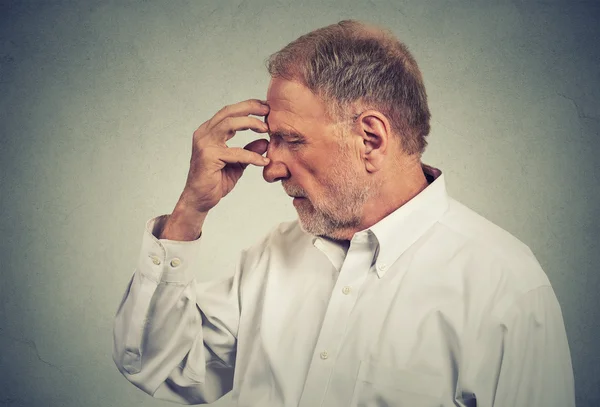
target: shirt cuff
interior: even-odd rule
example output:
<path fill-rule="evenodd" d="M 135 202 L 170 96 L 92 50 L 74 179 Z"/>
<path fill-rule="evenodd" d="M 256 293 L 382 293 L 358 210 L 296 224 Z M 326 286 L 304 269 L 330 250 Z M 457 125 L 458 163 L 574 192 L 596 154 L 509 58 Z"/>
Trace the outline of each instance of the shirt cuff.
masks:
<path fill-rule="evenodd" d="M 138 262 L 138 270 L 146 277 L 158 283 L 174 283 L 186 285 L 194 279 L 191 265 L 193 264 L 196 259 L 199 249 L 201 238 L 191 241 L 177 241 L 157 238 L 165 222 L 169 215 L 163 215 L 150 219 L 146 224 L 146 229 L 143 236 L 142 245 Z"/>

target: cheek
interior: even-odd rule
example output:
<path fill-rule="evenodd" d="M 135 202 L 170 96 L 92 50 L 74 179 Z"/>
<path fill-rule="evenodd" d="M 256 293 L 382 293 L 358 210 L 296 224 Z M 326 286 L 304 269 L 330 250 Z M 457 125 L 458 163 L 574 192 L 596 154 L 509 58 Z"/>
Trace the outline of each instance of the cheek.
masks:
<path fill-rule="evenodd" d="M 316 170 L 314 164 L 314 159 L 311 159 L 310 155 L 298 152 L 291 153 L 287 163 L 288 168 L 293 177 L 297 178 L 299 181 L 311 177 L 315 177 Z"/>
<path fill-rule="evenodd" d="M 319 179 L 326 179 L 333 168 L 337 165 L 339 158 L 338 154 L 335 153 L 333 149 L 327 150 L 325 146 L 323 150 L 298 152 L 295 157 L 298 166 L 302 168 L 305 173 L 309 174 L 313 177 Z"/>
<path fill-rule="evenodd" d="M 323 150 L 307 149 L 294 152 L 290 155 L 288 166 L 293 179 L 304 188 L 307 192 L 322 196 L 323 191 L 327 191 L 332 181 L 331 179 L 334 175 L 336 166 L 339 166 L 339 154 L 335 153 L 335 149 L 326 150 L 327 147 L 323 147 Z"/>

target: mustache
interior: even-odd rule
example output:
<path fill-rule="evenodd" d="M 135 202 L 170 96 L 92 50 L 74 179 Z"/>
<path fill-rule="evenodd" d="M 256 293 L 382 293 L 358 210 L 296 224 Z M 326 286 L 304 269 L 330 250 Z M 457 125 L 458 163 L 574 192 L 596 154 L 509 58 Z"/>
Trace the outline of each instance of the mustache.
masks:
<path fill-rule="evenodd" d="M 301 187 L 290 184 L 289 184 L 282 182 L 282 185 L 285 191 L 289 196 L 306 198 L 307 196 L 306 191 L 304 191 Z"/>

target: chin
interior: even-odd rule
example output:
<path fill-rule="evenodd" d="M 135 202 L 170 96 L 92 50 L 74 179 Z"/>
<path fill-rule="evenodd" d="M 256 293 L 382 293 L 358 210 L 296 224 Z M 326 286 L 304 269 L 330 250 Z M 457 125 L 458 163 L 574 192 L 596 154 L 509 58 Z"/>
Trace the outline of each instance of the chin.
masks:
<path fill-rule="evenodd" d="M 326 220 L 322 218 L 320 219 L 315 219 L 315 217 L 308 217 L 303 214 L 298 213 L 299 225 L 303 231 L 311 235 L 324 237 L 336 240 L 348 240 L 347 233 L 347 228 L 335 227 Z"/>
<path fill-rule="evenodd" d="M 317 236 L 321 236 L 336 240 L 347 240 L 351 239 L 353 232 L 360 224 L 361 217 L 354 211 L 349 208 L 342 214 L 329 213 L 323 210 L 317 210 L 311 201 L 307 198 L 294 202 L 294 204 L 302 230 L 311 235 Z"/>

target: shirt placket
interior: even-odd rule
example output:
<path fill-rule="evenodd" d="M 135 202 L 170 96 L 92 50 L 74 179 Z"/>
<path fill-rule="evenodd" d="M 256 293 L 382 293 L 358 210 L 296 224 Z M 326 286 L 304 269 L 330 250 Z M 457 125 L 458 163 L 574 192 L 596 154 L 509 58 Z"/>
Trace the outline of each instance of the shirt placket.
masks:
<path fill-rule="evenodd" d="M 331 295 L 323 322 L 315 348 L 299 405 L 299 407 L 313 407 L 320 406 L 335 407 L 329 401 L 324 404 L 335 367 L 338 362 L 338 356 L 345 337 L 350 315 L 356 303 L 358 293 L 372 265 L 373 255 L 372 241 L 367 231 L 354 236 L 341 268 L 340 273 Z M 350 363 L 353 361 L 343 361 L 343 363 Z M 355 368 L 349 364 L 348 368 Z"/>

